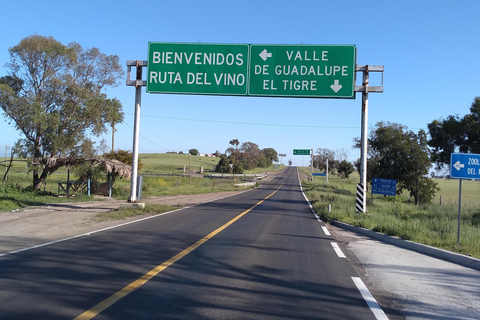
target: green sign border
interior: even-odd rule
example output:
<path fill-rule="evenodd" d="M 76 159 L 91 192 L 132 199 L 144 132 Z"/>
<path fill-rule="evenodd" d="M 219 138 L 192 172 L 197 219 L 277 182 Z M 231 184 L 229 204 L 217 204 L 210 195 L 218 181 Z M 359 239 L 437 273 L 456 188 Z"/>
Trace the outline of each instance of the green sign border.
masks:
<path fill-rule="evenodd" d="M 225 44 L 203 43 L 148 42 L 148 60 L 146 88 L 148 93 L 240 96 L 265 97 L 322 98 L 355 99 L 356 53 L 356 45 L 300 45 L 278 44 Z M 323 68 L 341 65 L 346 65 L 350 74 L 346 76 L 338 76 L 319 74 L 301 75 L 294 76 L 290 75 L 281 77 L 271 73 L 268 76 L 264 73 L 260 75 L 255 73 L 256 66 L 267 65 L 271 72 L 275 70 L 271 66 L 280 63 L 284 65 L 289 62 L 299 70 L 303 68 Z M 274 93 L 271 89 L 260 91 L 258 81 L 275 81 L 277 85 L 284 81 L 303 81 L 320 85 L 317 90 L 306 92 L 302 90 L 289 91 L 284 89 Z M 213 57 L 230 55 L 229 65 L 222 63 L 203 63 L 203 55 Z M 285 57 L 278 57 L 278 50 L 288 50 L 292 52 L 301 52 L 305 55 L 305 59 L 291 59 L 295 57 L 290 54 L 290 61 L 286 61 Z M 320 58 L 322 53 L 317 50 L 329 50 L 335 53 L 328 57 L 328 63 L 314 62 Z M 157 63 L 153 63 L 155 46 L 162 52 L 171 52 L 169 58 L 156 56 Z M 264 62 L 258 54 L 259 49 L 266 49 L 270 55 Z M 329 86 L 337 82 L 343 86 L 336 94 Z M 229 81 L 234 78 L 233 82 L 225 82 L 221 75 L 230 75 Z M 198 64 L 193 63 L 196 52 L 201 56 Z M 348 50 L 347 57 L 339 56 L 337 52 Z M 175 59 L 173 52 L 181 52 L 180 58 Z M 152 71 L 157 72 L 156 77 L 150 77 Z M 157 83 L 152 83 L 152 79 L 156 79 Z M 160 82 L 162 75 L 164 83 Z"/>
<path fill-rule="evenodd" d="M 149 42 L 148 49 L 147 84 L 146 89 L 148 93 L 192 94 L 207 95 L 235 95 L 246 96 L 248 91 L 248 81 L 249 45 L 245 44 L 176 43 L 158 42 Z M 241 81 L 243 85 L 216 85 L 217 81 L 221 83 L 231 79 Z M 158 72 L 155 77 L 151 77 L 151 72 Z M 225 76 L 234 74 L 235 78 Z M 158 82 L 152 84 L 152 78 Z M 158 54 L 154 58 L 154 52 Z M 152 61 L 160 61 L 155 63 Z"/>
<path fill-rule="evenodd" d="M 249 96 L 325 98 L 337 98 L 350 99 L 355 98 L 355 87 L 356 47 L 352 45 L 283 45 L 251 44 L 250 49 L 250 67 Z M 341 84 L 341 88 L 336 92 L 329 86 Z M 264 50 L 267 55 L 264 61 L 260 55 Z M 342 75 L 342 72 L 348 72 L 348 75 Z M 301 88 L 295 91 L 295 86 Z M 311 90 L 312 86 L 316 90 Z M 268 87 L 267 89 L 261 87 Z"/>
<path fill-rule="evenodd" d="M 309 155 L 311 154 L 311 150 L 309 149 L 294 149 L 293 151 L 293 155 Z"/>

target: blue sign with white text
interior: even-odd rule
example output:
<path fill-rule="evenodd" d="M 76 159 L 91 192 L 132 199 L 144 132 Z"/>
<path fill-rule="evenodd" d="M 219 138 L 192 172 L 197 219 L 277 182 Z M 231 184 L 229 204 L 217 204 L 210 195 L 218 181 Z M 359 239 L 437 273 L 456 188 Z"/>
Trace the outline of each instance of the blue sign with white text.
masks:
<path fill-rule="evenodd" d="M 313 176 L 326 176 L 326 173 L 312 173 Z"/>
<path fill-rule="evenodd" d="M 397 180 L 387 179 L 376 178 L 372 178 L 372 194 L 380 194 L 394 196 L 396 195 L 396 188 Z"/>
<path fill-rule="evenodd" d="M 466 179 L 480 179 L 480 154 L 453 153 L 452 152 L 451 157 L 450 178 Z"/>

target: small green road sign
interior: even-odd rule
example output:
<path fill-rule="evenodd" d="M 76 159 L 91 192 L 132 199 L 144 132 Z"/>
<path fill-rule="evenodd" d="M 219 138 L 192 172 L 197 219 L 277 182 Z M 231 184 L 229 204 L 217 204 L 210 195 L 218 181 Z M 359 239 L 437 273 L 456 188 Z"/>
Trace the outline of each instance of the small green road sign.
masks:
<path fill-rule="evenodd" d="M 310 149 L 294 149 L 293 151 L 293 155 L 310 155 Z"/>
<path fill-rule="evenodd" d="M 175 43 L 149 42 L 148 49 L 148 61 L 146 90 L 150 93 L 204 94 L 219 95 L 247 95 L 249 44 L 223 44 Z"/>
<path fill-rule="evenodd" d="M 321 98 L 354 98 L 356 57 L 356 47 L 352 45 L 263 45 L 251 44 L 250 55 L 250 76 L 249 95 L 254 96 L 314 97 Z"/>

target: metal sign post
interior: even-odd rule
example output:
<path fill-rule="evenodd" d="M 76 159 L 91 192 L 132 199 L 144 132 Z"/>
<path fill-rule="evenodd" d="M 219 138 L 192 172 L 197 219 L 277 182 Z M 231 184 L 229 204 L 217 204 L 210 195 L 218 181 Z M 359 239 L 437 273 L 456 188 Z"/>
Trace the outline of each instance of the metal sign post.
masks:
<path fill-rule="evenodd" d="M 362 92 L 362 120 L 361 129 L 362 127 L 361 136 L 361 162 L 360 183 L 357 187 L 357 193 L 356 210 L 365 213 L 367 212 L 366 205 L 367 183 L 367 161 L 368 139 L 368 92 L 383 92 L 383 76 L 382 79 L 382 86 L 369 86 L 369 72 L 384 72 L 384 66 L 371 66 L 367 65 L 365 66 L 357 66 L 356 71 L 360 71 L 363 72 L 363 77 L 362 86 L 355 86 L 355 92 Z"/>
<path fill-rule="evenodd" d="M 450 169 L 450 177 L 459 179 L 459 199 L 458 214 L 457 245 L 459 245 L 460 239 L 461 211 L 461 204 L 462 182 L 463 179 L 474 179 L 476 180 L 480 179 L 480 154 L 454 153 L 451 154 Z"/>
<path fill-rule="evenodd" d="M 132 168 L 131 185 L 130 196 L 127 202 L 137 202 L 137 186 L 138 164 L 138 154 L 139 138 L 140 122 L 141 100 L 141 87 L 146 86 L 146 82 L 142 80 L 142 68 L 147 66 L 147 61 L 129 60 L 127 63 L 127 77 L 126 86 L 136 86 L 135 97 L 135 105 L 134 128 L 132 164 Z M 130 80 L 131 74 L 131 69 L 132 65 L 136 67 L 136 80 Z"/>

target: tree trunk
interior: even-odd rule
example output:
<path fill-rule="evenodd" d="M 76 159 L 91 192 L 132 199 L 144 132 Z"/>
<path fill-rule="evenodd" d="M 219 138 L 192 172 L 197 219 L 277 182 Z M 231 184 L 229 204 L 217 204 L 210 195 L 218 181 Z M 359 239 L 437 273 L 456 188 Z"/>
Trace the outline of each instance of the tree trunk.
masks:
<path fill-rule="evenodd" d="M 48 173 L 48 171 L 46 167 L 42 172 L 42 173 L 39 178 L 38 175 L 38 170 L 36 176 L 34 175 L 33 190 L 40 190 L 42 185 L 47 177 Z"/>
<path fill-rule="evenodd" d="M 39 178 L 39 174 L 38 170 L 34 167 L 33 174 L 33 190 L 40 190 L 42 184 L 44 179 L 43 176 L 46 171 L 44 170 L 42 174 L 42 177 Z M 38 132 L 35 141 L 34 160 L 40 159 L 41 158 L 40 145 L 40 140 Z"/>
<path fill-rule="evenodd" d="M 6 182 L 7 178 L 10 168 L 14 165 L 12 164 L 13 162 L 13 156 L 14 154 L 12 149 L 10 161 L 8 165 L 6 163 L 5 166 L 6 164 L 6 169 L 3 179 L 4 182 L 5 180 Z"/>

